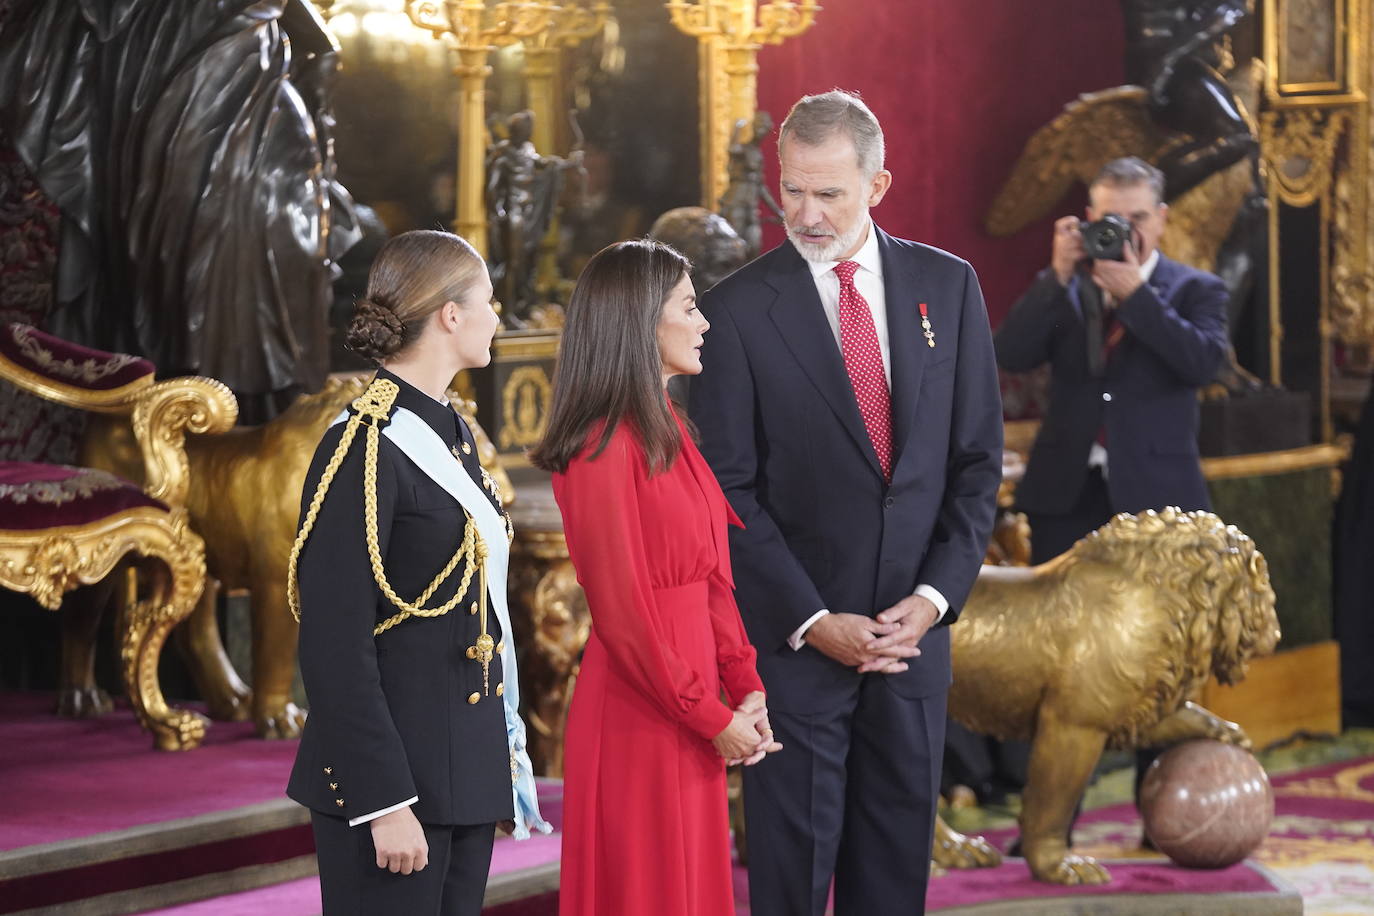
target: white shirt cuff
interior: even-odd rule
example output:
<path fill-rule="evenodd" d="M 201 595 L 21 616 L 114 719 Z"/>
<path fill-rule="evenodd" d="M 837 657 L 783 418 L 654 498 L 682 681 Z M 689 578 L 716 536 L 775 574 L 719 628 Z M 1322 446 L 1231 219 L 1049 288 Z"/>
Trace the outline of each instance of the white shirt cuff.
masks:
<path fill-rule="evenodd" d="M 405 801 L 360 817 L 353 818 L 348 821 L 348 826 L 353 827 L 366 823 L 385 815 L 409 806 L 418 801 L 418 795 Z"/>
<path fill-rule="evenodd" d="M 922 584 L 917 586 L 914 594 L 927 599 L 937 608 L 936 624 L 940 621 L 949 609 L 949 602 L 938 590 L 928 585 Z"/>
<path fill-rule="evenodd" d="M 805 634 L 816 621 L 829 613 L 828 609 L 823 608 L 810 617 L 796 630 L 789 636 L 788 641 L 789 646 L 795 651 L 799 650 L 803 647 Z"/>

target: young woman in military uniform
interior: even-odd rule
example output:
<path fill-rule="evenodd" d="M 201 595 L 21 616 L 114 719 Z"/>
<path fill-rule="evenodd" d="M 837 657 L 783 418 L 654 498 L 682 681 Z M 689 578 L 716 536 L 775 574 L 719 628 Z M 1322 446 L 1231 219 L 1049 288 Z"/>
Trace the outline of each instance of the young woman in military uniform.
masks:
<path fill-rule="evenodd" d="M 416 231 L 396 236 L 380 249 L 348 333 L 348 346 L 382 366 L 367 390 L 323 436 L 307 476 L 288 589 L 300 621 L 300 667 L 311 708 L 288 788 L 289 796 L 312 810 L 325 914 L 479 914 L 498 823 L 522 838 L 551 829 L 539 815 L 518 707 L 518 691 L 506 598 L 506 574 L 510 529 L 495 485 L 479 465 L 473 434 L 443 396 L 457 371 L 488 365 L 497 318 L 490 304 L 492 288 L 484 263 L 467 241 L 442 231 Z"/>

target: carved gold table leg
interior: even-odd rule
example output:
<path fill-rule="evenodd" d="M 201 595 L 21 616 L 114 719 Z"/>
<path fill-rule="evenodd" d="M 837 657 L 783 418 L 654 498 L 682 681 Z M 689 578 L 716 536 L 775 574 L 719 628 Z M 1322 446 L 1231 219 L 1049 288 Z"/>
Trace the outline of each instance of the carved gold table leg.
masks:
<path fill-rule="evenodd" d="M 78 587 L 95 585 L 133 563 L 147 585 L 140 594 L 132 568 L 125 577 L 129 584 L 120 598 L 121 669 L 125 686 L 138 720 L 154 734 L 156 747 L 168 750 L 195 748 L 203 738 L 206 721 L 197 714 L 168 706 L 161 691 L 157 670 L 160 653 L 170 631 L 193 611 L 205 577 L 204 542 L 188 528 L 184 512 L 142 506 L 88 525 L 37 531 L 0 531 L 0 588 L 31 595 L 40 605 L 55 612 L 62 608 L 65 597 Z M 88 658 L 71 659 L 67 671 L 89 668 Z M 79 636 L 84 630 L 79 620 L 67 636 Z"/>
<path fill-rule="evenodd" d="M 161 689 L 158 667 L 161 652 L 172 629 L 192 613 L 200 595 L 205 569 L 202 541 L 187 529 L 182 519 L 180 536 L 161 543 L 148 543 L 143 551 L 147 559 L 139 564 L 139 572 L 148 584 L 146 590 L 139 590 L 135 575 L 130 577 L 128 597 L 123 604 L 121 667 L 126 690 L 140 723 L 153 734 L 156 747 L 161 750 L 188 750 L 199 746 L 205 734 L 206 719 L 197 713 L 168 705 Z"/>

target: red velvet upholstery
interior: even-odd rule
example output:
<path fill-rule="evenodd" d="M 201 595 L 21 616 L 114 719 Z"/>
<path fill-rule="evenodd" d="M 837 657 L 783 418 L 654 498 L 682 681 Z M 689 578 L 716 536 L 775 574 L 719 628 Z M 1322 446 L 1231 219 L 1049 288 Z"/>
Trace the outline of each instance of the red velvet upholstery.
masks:
<path fill-rule="evenodd" d="M 59 465 L 18 462 L 0 462 L 0 529 L 29 531 L 38 529 L 88 524 L 132 508 L 147 506 L 165 510 L 164 504 L 148 496 L 135 485 L 104 471 Z"/>
<path fill-rule="evenodd" d="M 146 359 L 124 354 L 114 354 L 79 346 L 24 324 L 10 323 L 0 333 L 0 354 L 22 367 L 53 381 L 89 390 L 102 391 L 118 388 L 153 374 L 156 367 Z"/>

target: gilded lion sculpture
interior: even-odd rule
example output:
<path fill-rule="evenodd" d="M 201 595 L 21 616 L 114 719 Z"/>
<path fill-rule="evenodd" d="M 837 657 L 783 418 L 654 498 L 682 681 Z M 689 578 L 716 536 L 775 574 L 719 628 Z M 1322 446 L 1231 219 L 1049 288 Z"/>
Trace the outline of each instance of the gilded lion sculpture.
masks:
<path fill-rule="evenodd" d="M 222 434 L 188 438 L 187 452 L 193 484 L 186 500 L 193 529 L 205 539 L 208 580 L 199 606 L 175 633 L 200 693 L 216 720 L 253 718 L 258 734 L 266 739 L 298 737 L 306 715 L 292 700 L 299 626 L 288 610 L 286 594 L 287 562 L 296 532 L 302 488 L 314 450 L 329 424 L 364 390 L 370 377 L 331 377 L 320 392 L 298 398 L 284 413 L 262 426 L 236 428 Z M 218 588 L 250 590 L 252 608 L 252 690 L 240 679 L 223 648 L 215 614 Z M 128 424 L 105 422 L 88 427 L 83 448 L 89 463 L 136 480 L 141 472 Z M 495 449 L 474 419 L 475 405 L 450 391 L 450 399 L 472 429 L 483 465 L 493 472 L 505 495 L 513 492 L 496 459 Z"/>
<path fill-rule="evenodd" d="M 1034 877 L 1055 884 L 1100 884 L 1110 880 L 1106 869 L 1090 858 L 1070 852 L 1068 834 L 1074 812 L 1103 749 L 1170 745 L 1193 738 L 1213 738 L 1249 747 L 1242 730 L 1190 701 L 1213 675 L 1224 685 L 1244 679 L 1248 659 L 1273 652 L 1280 635 L 1266 561 L 1249 537 L 1208 512 L 1183 512 L 1173 508 L 1139 515 L 1121 514 L 1050 562 L 1034 567 L 983 567 L 952 636 L 953 684 L 949 697 L 949 714 L 972 730 L 1006 740 L 1030 741 L 1033 747 L 1020 820 L 1023 852 Z M 963 837 L 942 823 L 937 826 L 936 863 L 949 868 L 995 864 L 999 857 L 980 837 Z"/>

